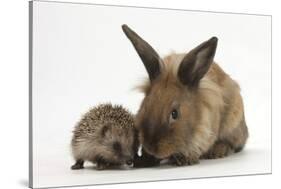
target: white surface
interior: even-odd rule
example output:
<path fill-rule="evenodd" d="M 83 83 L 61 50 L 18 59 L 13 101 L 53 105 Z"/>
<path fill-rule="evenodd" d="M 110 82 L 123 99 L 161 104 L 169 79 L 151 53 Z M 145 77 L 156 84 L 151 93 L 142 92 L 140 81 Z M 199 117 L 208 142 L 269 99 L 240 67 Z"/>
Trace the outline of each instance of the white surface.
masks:
<path fill-rule="evenodd" d="M 170 179 L 265 173 L 271 172 L 270 135 L 271 130 L 270 87 L 270 17 L 179 11 L 172 11 L 132 8 L 53 3 L 35 2 L 34 10 L 33 79 L 33 116 L 34 187 L 74 185 L 125 182 L 152 180 L 163 180 Z M 249 127 L 250 137 L 245 152 L 225 159 L 212 161 L 203 161 L 198 165 L 192 167 L 174 168 L 163 167 L 147 169 L 98 172 L 94 170 L 72 171 L 68 168 L 73 163 L 69 147 L 73 127 L 80 117 L 89 107 L 101 102 L 121 103 L 135 113 L 143 96 L 137 92 L 130 90 L 146 75 L 144 67 L 130 43 L 122 32 L 121 27 L 124 22 L 130 26 L 145 39 L 161 54 L 167 54 L 173 50 L 177 52 L 186 52 L 200 43 L 214 35 L 220 39 L 215 60 L 235 79 L 240 83 L 244 99 L 247 123 Z"/>
<path fill-rule="evenodd" d="M 134 182 L 181 179 L 186 178 L 193 178 L 208 177 L 221 176 L 244 175 L 263 173 L 270 173 L 270 151 L 262 149 L 252 149 L 252 148 L 223 159 L 211 160 L 202 160 L 199 165 L 180 167 L 169 165 L 162 165 L 156 168 L 125 168 L 122 170 L 107 170 L 99 171 L 95 170 L 93 165 L 89 163 L 85 164 L 85 169 L 72 171 L 69 166 L 73 163 L 64 153 L 57 153 L 53 156 L 46 157 L 44 164 L 41 159 L 40 170 L 35 178 L 35 186 L 45 187 L 58 186 L 86 185 L 111 183 Z"/>
<path fill-rule="evenodd" d="M 28 97 L 28 71 L 27 67 L 28 63 L 28 44 L 27 35 L 28 37 L 27 17 L 28 9 L 26 1 L 1 1 L 0 12 L 1 32 L 0 39 L 0 52 L 1 50 L 0 63 L 1 67 L 0 74 L 1 94 L 0 92 L 1 134 L 0 140 L 1 154 L 0 159 L 2 163 L 0 173 L 1 179 L 0 184 L 1 188 L 12 188 L 16 189 L 23 188 L 27 188 L 28 173 L 28 134 L 27 130 L 28 126 L 28 105 L 27 101 Z M 146 183 L 98 186 L 98 188 L 130 189 L 133 187 L 137 189 L 150 187 L 157 188 L 194 188 L 198 189 L 215 188 L 219 189 L 224 188 L 234 189 L 241 188 L 266 188 L 264 187 L 280 188 L 281 164 L 281 151 L 279 147 L 281 140 L 280 136 L 281 130 L 280 113 L 279 108 L 281 104 L 280 98 L 281 94 L 280 85 L 280 68 L 281 57 L 280 53 L 281 45 L 281 26 L 280 22 L 281 18 L 281 14 L 278 1 L 270 0 L 262 0 L 258 2 L 254 0 L 245 1 L 241 0 L 230 1 L 218 0 L 207 1 L 203 0 L 191 0 L 187 1 L 175 0 L 166 1 L 160 0 L 144 0 L 140 1 L 136 0 L 96 0 L 91 2 L 118 4 L 128 4 L 142 6 L 149 6 L 179 8 L 192 9 L 255 13 L 273 14 L 273 108 L 273 174 L 263 176 L 235 177 L 208 179 L 202 179 L 184 180 L 173 182 L 152 182 Z M 89 187 L 78 187 L 81 188 L 97 188 L 96 186 Z M 2 152 L 6 154 L 2 156 Z"/>

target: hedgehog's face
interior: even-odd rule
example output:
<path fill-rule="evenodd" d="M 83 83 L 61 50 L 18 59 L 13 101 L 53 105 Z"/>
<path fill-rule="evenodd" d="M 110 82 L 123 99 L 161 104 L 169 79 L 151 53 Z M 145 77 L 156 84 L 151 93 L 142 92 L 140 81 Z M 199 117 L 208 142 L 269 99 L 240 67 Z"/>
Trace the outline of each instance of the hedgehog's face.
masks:
<path fill-rule="evenodd" d="M 117 126 L 111 125 L 109 124 L 104 126 L 101 130 L 101 146 L 103 146 L 104 150 L 103 156 L 102 158 L 106 161 L 115 164 L 126 164 L 130 165 L 132 164 L 135 151 L 135 133 L 133 129 L 121 129 Z"/>

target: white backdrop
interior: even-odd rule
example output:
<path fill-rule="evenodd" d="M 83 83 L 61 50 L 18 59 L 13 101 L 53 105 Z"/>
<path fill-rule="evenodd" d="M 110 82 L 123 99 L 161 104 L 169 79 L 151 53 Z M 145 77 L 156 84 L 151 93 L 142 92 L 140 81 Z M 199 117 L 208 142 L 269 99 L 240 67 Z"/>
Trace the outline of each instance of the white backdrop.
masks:
<path fill-rule="evenodd" d="M 48 186 L 113 182 L 155 180 L 217 176 L 262 173 L 271 173 L 270 135 L 271 131 L 270 79 L 271 77 L 270 66 L 271 45 L 270 16 L 259 16 L 164 10 L 70 4 L 35 2 L 34 12 L 33 45 L 33 103 L 34 179 L 34 186 Z M 246 115 L 250 136 L 245 152 L 220 160 L 204 161 L 199 165 L 181 168 L 145 169 L 126 171 L 111 171 L 97 172 L 91 169 L 73 172 L 69 168 L 73 161 L 70 153 L 69 144 L 73 127 L 80 117 L 89 107 L 101 102 L 121 103 L 132 111 L 136 111 L 143 96 L 132 89 L 146 75 L 144 67 L 130 43 L 122 32 L 121 27 L 125 23 L 129 25 L 155 48 L 161 55 L 165 55 L 172 51 L 185 52 L 212 36 L 216 36 L 220 39 L 215 59 L 225 71 L 240 83 L 244 99 Z"/>

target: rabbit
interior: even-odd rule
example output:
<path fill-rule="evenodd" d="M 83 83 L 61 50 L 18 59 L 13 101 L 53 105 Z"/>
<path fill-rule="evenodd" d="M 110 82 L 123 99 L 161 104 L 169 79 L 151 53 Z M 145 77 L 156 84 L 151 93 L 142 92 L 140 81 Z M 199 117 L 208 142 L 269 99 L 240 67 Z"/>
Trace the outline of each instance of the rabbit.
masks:
<path fill-rule="evenodd" d="M 221 158 L 242 150 L 248 138 L 248 130 L 245 121 L 243 103 L 238 83 L 227 74 L 223 70 L 214 60 L 218 40 L 217 37 L 213 37 L 196 47 L 186 54 L 179 54 L 173 53 L 163 58 L 144 40 L 136 33 L 126 25 L 122 25 L 122 30 L 135 48 L 145 67 L 149 77 L 140 88 L 145 95 L 135 118 L 135 126 L 139 133 L 139 140 L 144 150 L 149 154 L 158 159 L 168 159 L 170 163 L 180 166 L 185 165 L 192 165 L 198 163 L 201 158 L 212 159 Z"/>

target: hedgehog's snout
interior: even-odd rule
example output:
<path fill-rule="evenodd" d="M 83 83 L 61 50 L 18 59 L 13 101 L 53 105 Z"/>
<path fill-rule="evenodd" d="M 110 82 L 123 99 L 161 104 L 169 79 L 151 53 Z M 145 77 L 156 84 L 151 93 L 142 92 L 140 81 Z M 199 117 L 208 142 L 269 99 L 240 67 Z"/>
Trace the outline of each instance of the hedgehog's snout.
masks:
<path fill-rule="evenodd" d="M 133 164 L 133 156 L 128 154 L 129 155 L 125 155 L 123 156 L 124 162 L 125 164 L 129 165 L 129 166 Z"/>
<path fill-rule="evenodd" d="M 127 166 L 128 165 L 132 165 L 133 163 L 133 159 L 130 159 L 126 161 Z"/>

